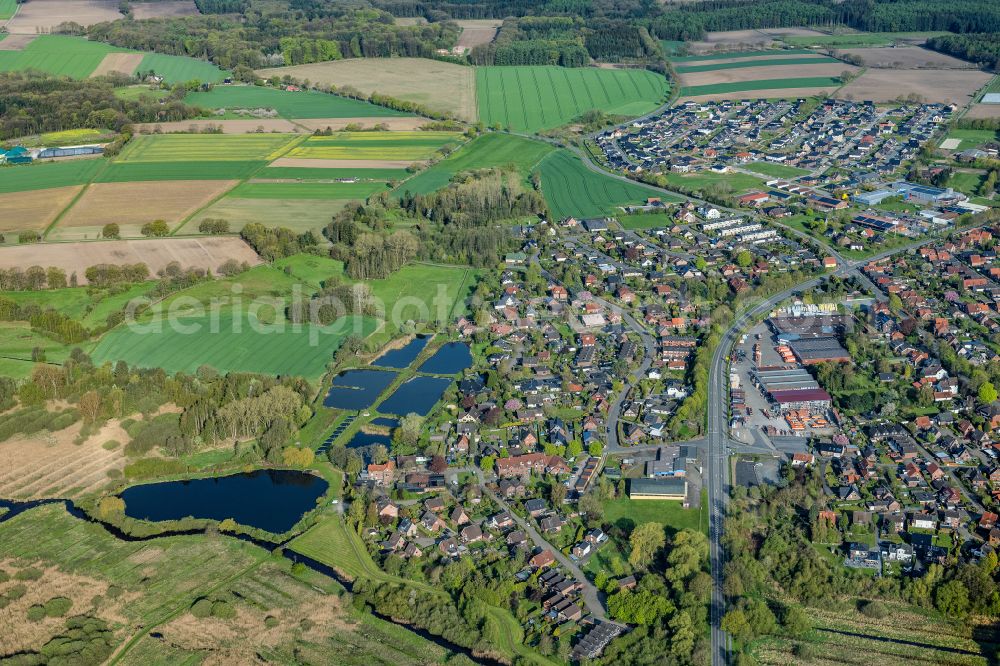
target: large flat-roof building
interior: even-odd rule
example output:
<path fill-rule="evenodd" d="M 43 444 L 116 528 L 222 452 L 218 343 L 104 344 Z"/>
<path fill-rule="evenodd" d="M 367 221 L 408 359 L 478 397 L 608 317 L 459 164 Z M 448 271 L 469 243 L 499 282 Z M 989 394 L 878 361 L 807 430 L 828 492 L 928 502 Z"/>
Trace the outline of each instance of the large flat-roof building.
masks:
<path fill-rule="evenodd" d="M 629 481 L 628 495 L 630 499 L 637 500 L 649 499 L 654 500 L 685 500 L 687 492 L 687 482 L 684 478 L 674 477 L 646 479 L 633 479 Z"/>
<path fill-rule="evenodd" d="M 827 362 L 851 362 L 851 356 L 835 337 L 818 337 L 816 338 L 803 338 L 789 342 L 789 348 L 802 365 L 812 365 Z"/>

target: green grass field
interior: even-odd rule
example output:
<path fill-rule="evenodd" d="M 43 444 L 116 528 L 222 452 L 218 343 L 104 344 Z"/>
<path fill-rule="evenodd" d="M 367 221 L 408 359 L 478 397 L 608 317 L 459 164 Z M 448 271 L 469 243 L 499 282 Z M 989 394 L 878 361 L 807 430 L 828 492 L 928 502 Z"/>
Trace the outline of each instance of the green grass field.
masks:
<path fill-rule="evenodd" d="M 753 175 L 738 173 L 719 174 L 711 172 L 706 172 L 690 174 L 681 174 L 673 172 L 664 173 L 668 185 L 673 185 L 694 190 L 698 190 L 714 186 L 720 186 L 728 188 L 730 192 L 741 192 L 748 189 L 764 187 L 764 180 Z"/>
<path fill-rule="evenodd" d="M 268 162 L 262 161 L 212 161 L 134 162 L 110 162 L 97 176 L 94 182 L 131 182 L 173 180 L 240 180 L 249 177 L 265 167 Z"/>
<path fill-rule="evenodd" d="M 413 175 L 404 169 L 331 168 L 333 169 L 302 167 L 279 167 L 271 166 L 258 173 L 257 177 L 261 179 L 289 179 L 311 181 L 332 181 L 345 178 L 356 178 L 361 180 L 376 181 L 403 180 Z"/>
<path fill-rule="evenodd" d="M 54 162 L 0 167 L 0 193 L 4 193 L 37 190 L 84 184 L 90 181 L 106 162 L 98 158 L 88 160 L 73 160 L 65 162 Z"/>
<path fill-rule="evenodd" d="M 330 277 L 343 275 L 344 263 L 325 256 L 320 256 L 300 254 L 274 261 L 274 267 L 282 271 L 286 271 L 297 280 L 304 282 L 315 289 L 319 289 Z"/>
<path fill-rule="evenodd" d="M 686 63 L 705 62 L 716 60 L 759 57 L 762 56 L 784 56 L 799 55 L 815 53 L 814 51 L 807 49 L 769 49 L 765 50 L 758 50 L 735 52 L 728 52 L 703 55 L 698 55 L 675 57 L 669 58 L 672 63 Z"/>
<path fill-rule="evenodd" d="M 572 153 L 566 150 L 557 150 L 542 160 L 539 166 L 543 193 L 554 218 L 558 219 L 570 216 L 581 218 L 595 217 L 617 213 L 619 206 L 645 203 L 646 198 L 659 197 L 666 201 L 671 200 L 670 196 L 640 184 L 623 181 L 591 171 Z"/>
<path fill-rule="evenodd" d="M 27 322 L 0 322 L 0 374 L 16 378 L 29 376 L 35 364 L 32 360 L 32 353 L 35 348 L 44 350 L 47 362 L 60 363 L 68 358 L 71 348 L 33 331 Z"/>
<path fill-rule="evenodd" d="M 681 96 L 693 96 L 728 93 L 733 92 L 750 92 L 758 90 L 786 89 L 820 87 L 840 88 L 842 84 L 839 79 L 831 77 L 804 77 L 805 78 L 769 79 L 684 87 L 681 91 Z"/>
<path fill-rule="evenodd" d="M 549 144 L 512 135 L 497 133 L 491 133 L 479 137 L 467 144 L 461 149 L 400 186 L 399 190 L 423 194 L 433 192 L 447 185 L 452 177 L 459 172 L 512 165 L 520 172 L 526 176 L 531 172 L 541 159 L 550 153 L 553 149 Z"/>
<path fill-rule="evenodd" d="M 241 183 L 228 194 L 234 198 L 257 199 L 323 200 L 351 199 L 362 200 L 375 193 L 386 189 L 386 184 L 379 182 L 337 183 Z"/>
<path fill-rule="evenodd" d="M 242 109 L 271 108 L 278 112 L 282 117 L 307 119 L 320 118 L 347 118 L 411 116 L 406 113 L 348 98 L 314 91 L 288 92 L 281 90 L 256 86 L 216 86 L 211 91 L 189 93 L 185 99 L 186 103 L 210 109 Z"/>
<path fill-rule="evenodd" d="M 735 62 L 708 64 L 697 64 L 679 65 L 674 68 L 679 73 L 692 73 L 741 68 L 763 66 L 809 64 L 819 64 L 841 62 L 836 59 L 824 56 L 818 57 L 792 57 L 787 57 L 756 60 L 743 60 Z"/>
<path fill-rule="evenodd" d="M 745 165 L 746 170 L 761 174 L 765 176 L 770 176 L 778 178 L 793 178 L 807 174 L 808 170 L 782 164 L 766 162 L 756 162 Z"/>
<path fill-rule="evenodd" d="M 482 67 L 477 69 L 478 104 L 480 120 L 488 125 L 498 124 L 519 131 L 533 132 L 568 124 L 586 111 L 596 109 L 615 115 L 637 116 L 654 110 L 664 99 L 670 85 L 664 77 L 645 70 L 617 70 L 590 68 L 564 68 L 552 66 L 517 66 L 513 67 Z"/>
<path fill-rule="evenodd" d="M 135 71 L 139 73 L 154 72 L 158 75 L 163 77 L 165 82 L 170 84 L 179 83 L 184 83 L 195 80 L 204 83 L 215 83 L 223 81 L 229 74 L 208 61 L 187 57 L 161 54 L 157 53 L 147 53 Z"/>
<path fill-rule="evenodd" d="M 630 230 L 634 230 L 653 229 L 667 227 L 673 225 L 672 216 L 666 213 L 649 213 L 635 215 L 619 216 L 619 221 L 624 228 Z"/>
<path fill-rule="evenodd" d="M 17 0 L 0 0 L 0 20 L 5 20 L 11 18 L 17 10 Z M 0 40 L 5 35 L 0 34 Z"/>
<path fill-rule="evenodd" d="M 350 316 L 339 320 L 326 329 L 310 331 L 308 326 L 297 331 L 279 315 L 275 326 L 262 325 L 257 318 L 247 314 L 234 315 L 227 311 L 221 313 L 215 327 L 209 315 L 176 317 L 144 322 L 142 330 L 121 326 L 105 335 L 92 352 L 95 363 L 123 360 L 134 366 L 163 368 L 167 372 L 192 372 L 205 363 L 222 372 L 236 371 L 255 372 L 272 375 L 297 375 L 315 381 L 322 375 L 336 350 L 349 334 L 365 337 L 375 330 L 375 320 Z M 273 314 L 273 309 L 266 306 L 265 311 Z M 192 354 L 191 349 L 198 349 L 198 354 Z"/>
<path fill-rule="evenodd" d="M 932 31 L 930 32 L 897 32 L 875 33 L 860 33 L 837 35 L 824 35 L 790 36 L 783 38 L 784 42 L 796 46 L 849 47 L 877 46 L 890 45 L 899 40 L 914 42 L 922 42 L 931 37 L 949 33 L 945 31 Z"/>
<path fill-rule="evenodd" d="M 36 69 L 55 75 L 81 79 L 90 75 L 108 53 L 130 52 L 130 50 L 116 47 L 102 43 L 89 41 L 84 38 L 59 35 L 40 35 L 26 46 L 22 51 L 0 51 L 0 71 L 19 71 L 27 69 Z"/>
<path fill-rule="evenodd" d="M 985 174 L 962 172 L 954 172 L 948 181 L 947 186 L 968 195 L 972 195 L 976 193 L 980 185 L 985 179 Z"/>
<path fill-rule="evenodd" d="M 1000 131 L 990 130 L 962 129 L 951 129 L 946 137 L 949 139 L 959 139 L 961 143 L 957 150 L 962 150 L 975 147 L 982 144 L 1000 139 Z"/>
<path fill-rule="evenodd" d="M 208 218 L 229 220 L 231 231 L 239 231 L 248 223 L 258 223 L 268 227 L 285 227 L 300 234 L 308 230 L 317 231 L 330 222 L 332 215 L 342 209 L 348 200 L 326 200 L 320 205 L 316 200 L 262 199 L 248 199 L 226 196 L 195 215 L 184 225 L 182 233 L 196 233 L 199 222 Z"/>
<path fill-rule="evenodd" d="M 414 161 L 429 159 L 439 149 L 446 144 L 460 142 L 462 134 L 451 132 L 421 131 L 388 131 L 386 132 L 338 132 L 330 136 L 321 136 L 311 137 L 288 153 L 287 157 L 306 159 Z"/>
<path fill-rule="evenodd" d="M 708 527 L 708 514 L 702 502 L 702 508 L 683 509 L 681 501 L 667 500 L 633 500 L 625 498 L 606 501 L 603 506 L 606 521 L 629 530 L 646 522 L 655 522 L 665 525 L 672 533 L 684 529 L 690 529 L 707 533 Z"/>
<path fill-rule="evenodd" d="M 207 134 L 174 134 L 170 135 L 146 135 L 135 137 L 114 161 L 119 162 L 173 162 L 190 163 L 202 161 L 243 161 L 275 159 L 290 143 L 300 138 L 289 134 L 255 134 L 233 135 Z"/>

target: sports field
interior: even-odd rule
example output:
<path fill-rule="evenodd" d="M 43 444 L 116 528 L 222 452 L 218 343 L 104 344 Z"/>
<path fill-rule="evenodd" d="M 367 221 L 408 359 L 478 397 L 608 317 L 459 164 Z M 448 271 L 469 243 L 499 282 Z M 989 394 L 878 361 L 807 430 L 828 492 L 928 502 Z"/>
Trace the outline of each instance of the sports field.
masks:
<path fill-rule="evenodd" d="M 591 171 L 573 154 L 567 150 L 557 150 L 542 160 L 539 166 L 544 196 L 555 220 L 567 217 L 590 218 L 617 213 L 620 206 L 645 203 L 647 198 L 657 197 L 664 201 L 680 200 L 640 184 L 621 180 Z"/>
<path fill-rule="evenodd" d="M 381 182 L 333 183 L 313 183 L 309 182 L 295 183 L 251 182 L 238 185 L 229 193 L 234 198 L 257 199 L 320 200 L 355 199 L 365 199 L 370 195 L 385 189 L 385 184 Z"/>
<path fill-rule="evenodd" d="M 135 137 L 115 160 L 120 163 L 137 162 L 178 162 L 270 160 L 275 159 L 291 142 L 300 138 L 293 135 L 281 134 L 215 135 L 178 135 L 146 135 Z"/>
<path fill-rule="evenodd" d="M 461 140 L 462 135 L 454 132 L 416 131 L 414 132 L 340 132 L 330 136 L 321 136 L 311 137 L 288 153 L 288 158 L 305 159 L 413 161 L 421 161 L 431 158 L 437 150 L 449 143 L 456 143 Z"/>
<path fill-rule="evenodd" d="M 422 194 L 433 192 L 447 185 L 452 177 L 457 173 L 486 168 L 512 166 L 526 176 L 531 172 L 541 159 L 555 149 L 546 143 L 512 135 L 497 133 L 492 133 L 480 136 L 440 162 L 400 186 L 398 190 Z"/>
<path fill-rule="evenodd" d="M 205 363 L 223 372 L 236 371 L 255 372 L 272 375 L 298 375 L 314 381 L 321 376 L 336 350 L 349 334 L 365 337 L 375 330 L 375 320 L 355 316 L 342 318 L 323 331 L 317 329 L 311 334 L 308 326 L 296 331 L 278 314 L 278 324 L 267 324 L 247 313 L 239 315 L 226 312 L 221 314 L 215 327 L 210 316 L 171 318 L 169 322 L 161 319 L 144 324 L 149 333 L 120 326 L 104 336 L 92 353 L 96 363 L 123 360 L 134 366 L 163 368 L 167 372 L 192 372 Z M 261 318 L 275 316 L 272 308 L 266 308 Z M 198 349 L 198 354 L 192 355 L 191 349 Z"/>
<path fill-rule="evenodd" d="M 186 103 L 210 109 L 250 109 L 267 108 L 274 109 L 281 117 L 310 119 L 327 118 L 395 117 L 412 115 L 340 96 L 312 91 L 291 92 L 258 86 L 216 86 L 211 91 L 189 93 L 185 98 Z"/>
<path fill-rule="evenodd" d="M 207 61 L 188 57 L 168 55 L 155 53 L 147 53 L 136 68 L 136 72 L 145 73 L 151 71 L 160 76 L 168 83 L 182 83 L 195 80 L 205 83 L 213 83 L 220 82 L 230 74 L 222 70 L 215 65 Z"/>
<path fill-rule="evenodd" d="M 532 132 L 569 123 L 588 110 L 599 110 L 615 115 L 637 116 L 654 110 L 664 99 L 669 87 L 664 77 L 645 70 L 620 70 L 589 68 L 566 68 L 551 66 L 503 66 L 477 68 L 477 89 L 480 120 L 488 125 L 498 124 L 515 130 Z"/>

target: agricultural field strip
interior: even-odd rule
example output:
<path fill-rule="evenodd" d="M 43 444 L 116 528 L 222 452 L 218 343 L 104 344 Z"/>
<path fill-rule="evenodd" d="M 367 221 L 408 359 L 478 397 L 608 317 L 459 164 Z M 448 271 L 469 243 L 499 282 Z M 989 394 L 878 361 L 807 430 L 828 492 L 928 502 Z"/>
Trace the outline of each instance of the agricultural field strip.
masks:
<path fill-rule="evenodd" d="M 719 93 L 737 92 L 761 90 L 789 89 L 823 87 L 839 88 L 843 85 L 840 80 L 830 77 L 808 77 L 806 78 L 756 80 L 683 87 L 680 92 L 681 96 L 695 96 Z"/>
<path fill-rule="evenodd" d="M 233 135 L 147 135 L 136 137 L 113 161 L 117 163 L 140 162 L 179 162 L 216 161 L 251 161 L 258 160 L 271 161 L 279 157 L 292 142 L 303 140 L 302 136 L 291 134 Z"/>
<path fill-rule="evenodd" d="M 814 50 L 802 48 L 803 49 L 771 49 L 736 52 L 726 52 L 714 54 L 673 57 L 669 58 L 670 62 L 675 63 L 700 62 L 705 61 L 744 58 L 752 58 L 766 56 L 803 55 L 817 53 Z"/>
<path fill-rule="evenodd" d="M 817 65 L 841 62 L 834 58 L 823 56 L 815 56 L 813 57 L 795 57 L 755 60 L 742 60 L 734 62 L 707 64 L 697 64 L 683 65 L 675 67 L 676 71 L 681 74 L 714 71 L 728 69 L 736 69 L 763 66 L 806 65 Z"/>

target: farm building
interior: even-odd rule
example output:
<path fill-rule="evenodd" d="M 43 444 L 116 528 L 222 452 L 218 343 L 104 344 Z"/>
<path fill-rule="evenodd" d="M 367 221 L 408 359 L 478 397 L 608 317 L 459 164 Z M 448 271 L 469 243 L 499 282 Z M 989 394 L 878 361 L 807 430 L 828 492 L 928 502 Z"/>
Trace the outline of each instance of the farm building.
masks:
<path fill-rule="evenodd" d="M 667 478 L 645 479 L 633 479 L 629 481 L 629 498 L 633 500 L 641 500 L 645 499 L 656 500 L 684 500 L 687 492 L 687 481 L 679 477 L 669 477 Z"/>
<path fill-rule="evenodd" d="M 37 159 L 50 159 L 91 155 L 98 155 L 103 153 L 104 148 L 99 145 L 82 145 L 80 146 L 56 147 L 43 149 L 36 156 Z"/>

